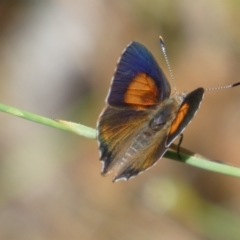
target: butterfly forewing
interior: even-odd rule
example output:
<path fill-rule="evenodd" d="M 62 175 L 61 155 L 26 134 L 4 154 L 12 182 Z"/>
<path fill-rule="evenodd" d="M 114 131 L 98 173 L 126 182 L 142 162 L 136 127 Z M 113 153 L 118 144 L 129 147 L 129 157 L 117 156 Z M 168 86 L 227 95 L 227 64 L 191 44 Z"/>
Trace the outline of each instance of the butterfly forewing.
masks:
<path fill-rule="evenodd" d="M 176 116 L 171 125 L 168 135 L 166 146 L 168 146 L 173 142 L 176 137 L 180 135 L 185 128 L 190 122 L 198 109 L 203 98 L 204 93 L 204 89 L 202 88 L 198 88 L 188 94 L 187 94 L 180 106 L 177 112 Z"/>
<path fill-rule="evenodd" d="M 132 42 L 125 50 L 119 60 L 112 82 L 109 94 L 107 100 L 108 104 L 112 106 L 119 107 L 123 107 L 146 108 L 153 106 L 155 106 L 160 102 L 169 97 L 170 93 L 170 85 L 161 69 L 157 63 L 153 56 L 146 47 L 141 44 L 137 42 Z"/>

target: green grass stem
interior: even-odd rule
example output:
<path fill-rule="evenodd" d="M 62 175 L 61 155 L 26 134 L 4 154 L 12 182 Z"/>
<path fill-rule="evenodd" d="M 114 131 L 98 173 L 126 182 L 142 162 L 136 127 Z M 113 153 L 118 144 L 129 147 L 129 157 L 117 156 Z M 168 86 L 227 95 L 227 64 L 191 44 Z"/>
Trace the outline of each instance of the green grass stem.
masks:
<path fill-rule="evenodd" d="M 96 129 L 95 129 L 79 124 L 62 120 L 52 119 L 48 118 L 15 108 L 2 104 L 0 104 L 0 111 L 32 121 L 41 124 L 51 127 L 66 131 L 92 139 L 96 139 L 97 133 Z M 240 177 L 240 168 L 222 163 L 218 162 L 215 162 L 205 158 L 193 156 L 189 154 L 181 154 L 181 160 L 176 152 L 168 150 L 165 154 L 164 157 L 174 160 L 182 162 L 200 168 L 207 170 L 224 174 L 237 177 Z"/>

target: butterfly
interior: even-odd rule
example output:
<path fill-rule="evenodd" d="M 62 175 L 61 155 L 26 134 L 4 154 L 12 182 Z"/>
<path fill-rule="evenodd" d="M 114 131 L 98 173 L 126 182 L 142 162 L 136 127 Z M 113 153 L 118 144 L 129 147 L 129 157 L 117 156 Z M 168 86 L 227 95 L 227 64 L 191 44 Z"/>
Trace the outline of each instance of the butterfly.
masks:
<path fill-rule="evenodd" d="M 154 165 L 164 154 L 171 144 L 183 131 L 193 118 L 200 105 L 206 89 L 200 87 L 187 94 L 174 91 L 172 95 L 170 85 L 165 75 L 152 54 L 145 46 L 140 43 L 133 41 L 126 48 L 123 52 L 118 62 L 111 84 L 110 90 L 106 100 L 107 105 L 100 115 L 97 125 L 97 135 L 100 153 L 100 159 L 103 163 L 102 176 L 113 171 L 113 182 L 123 179 L 127 180 Z M 167 61 L 163 39 L 161 37 L 160 40 L 164 55 Z"/>

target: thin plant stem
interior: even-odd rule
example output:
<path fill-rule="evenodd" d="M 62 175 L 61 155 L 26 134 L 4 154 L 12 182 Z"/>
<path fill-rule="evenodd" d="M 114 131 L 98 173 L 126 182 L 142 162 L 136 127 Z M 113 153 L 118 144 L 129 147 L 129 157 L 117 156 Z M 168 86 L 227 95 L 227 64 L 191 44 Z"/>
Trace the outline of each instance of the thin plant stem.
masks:
<path fill-rule="evenodd" d="M 95 129 L 79 124 L 63 120 L 53 119 L 48 118 L 15 108 L 2 104 L 0 104 L 0 111 L 29 120 L 35 122 L 51 127 L 66 131 L 80 135 L 90 139 L 97 139 L 97 133 L 96 129 Z M 181 160 L 177 153 L 169 150 L 165 153 L 164 157 L 191 165 L 203 169 L 220 173 L 237 177 L 240 177 L 240 168 L 215 161 L 208 159 L 199 155 L 195 154 L 188 150 L 182 148 L 181 155 Z M 177 148 L 173 143 L 172 148 Z"/>

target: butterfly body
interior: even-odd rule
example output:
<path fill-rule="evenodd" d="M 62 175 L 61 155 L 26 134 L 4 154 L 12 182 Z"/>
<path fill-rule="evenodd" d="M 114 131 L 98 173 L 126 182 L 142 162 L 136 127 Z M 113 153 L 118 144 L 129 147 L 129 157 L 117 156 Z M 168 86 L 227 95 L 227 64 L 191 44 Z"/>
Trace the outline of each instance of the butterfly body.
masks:
<path fill-rule="evenodd" d="M 161 158 L 174 139 L 180 134 L 192 119 L 200 104 L 204 93 L 204 89 L 199 88 L 186 95 L 186 94 L 173 93 L 170 97 L 170 85 L 163 72 L 150 52 L 141 44 L 133 41 L 124 51 L 118 63 L 107 99 L 108 106 L 104 109 L 99 118 L 97 127 L 98 131 L 98 141 L 101 154 L 100 159 L 103 163 L 103 167 L 102 174 L 105 175 L 112 171 L 114 175 L 113 181 L 124 179 L 126 180 L 132 177 L 154 165 L 159 158 Z"/>

